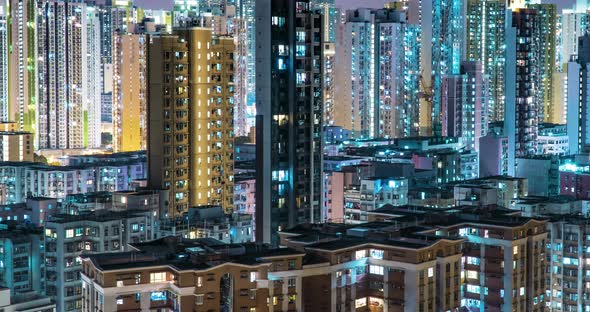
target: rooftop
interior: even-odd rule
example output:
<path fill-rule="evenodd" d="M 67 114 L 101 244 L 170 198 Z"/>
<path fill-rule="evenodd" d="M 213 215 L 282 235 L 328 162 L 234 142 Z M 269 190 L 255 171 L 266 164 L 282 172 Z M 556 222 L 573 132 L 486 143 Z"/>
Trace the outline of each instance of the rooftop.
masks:
<path fill-rule="evenodd" d="M 61 224 L 73 222 L 87 221 L 96 222 L 106 222 L 125 219 L 137 217 L 145 216 L 148 212 L 144 210 L 128 210 L 122 211 L 100 210 L 88 212 L 86 213 L 82 213 L 78 215 L 62 214 L 58 214 L 50 216 L 46 223 L 49 224 L 55 223 L 56 224 Z"/>
<path fill-rule="evenodd" d="M 258 265 L 268 263 L 267 257 L 295 255 L 304 255 L 290 248 L 271 248 L 265 245 L 251 243 L 243 244 L 225 244 L 220 241 L 210 238 L 204 238 L 191 240 L 178 237 L 170 236 L 149 242 L 132 244 L 134 251 L 119 253 L 106 253 L 89 255 L 88 259 L 98 268 L 104 271 L 149 266 L 168 266 L 178 270 L 201 270 L 221 265 L 225 263 L 237 263 L 245 265 Z"/>

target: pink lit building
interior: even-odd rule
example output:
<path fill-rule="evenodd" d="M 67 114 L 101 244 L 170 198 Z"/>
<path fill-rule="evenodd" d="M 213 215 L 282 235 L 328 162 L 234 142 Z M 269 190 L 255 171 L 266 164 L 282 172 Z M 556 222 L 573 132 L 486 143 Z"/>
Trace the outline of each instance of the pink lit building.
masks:
<path fill-rule="evenodd" d="M 344 214 L 344 192 L 345 188 L 344 186 L 346 172 L 333 171 L 331 172 L 324 172 L 324 189 L 322 216 L 322 222 L 334 222 L 339 223 L 343 222 Z"/>
<path fill-rule="evenodd" d="M 252 216 L 253 229 L 255 233 L 255 211 L 256 205 L 255 196 L 256 184 L 256 180 L 254 176 L 246 175 L 235 175 L 234 190 L 234 211 L 238 213 L 248 214 Z M 252 237 L 256 237 L 253 234 Z"/>

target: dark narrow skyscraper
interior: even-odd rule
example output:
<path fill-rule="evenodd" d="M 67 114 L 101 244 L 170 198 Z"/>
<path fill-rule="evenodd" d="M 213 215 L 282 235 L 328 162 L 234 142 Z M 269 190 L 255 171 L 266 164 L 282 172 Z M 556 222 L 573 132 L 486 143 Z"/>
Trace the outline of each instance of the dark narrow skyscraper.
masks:
<path fill-rule="evenodd" d="M 529 9 L 517 9 L 511 12 L 507 10 L 506 37 L 505 99 L 504 133 L 508 138 L 508 174 L 514 175 L 515 158 L 535 155 L 537 152 L 538 118 L 539 106 L 537 77 L 538 73 L 538 61 L 534 56 L 539 47 L 538 42 L 535 38 L 535 32 L 537 20 L 537 11 Z"/>
<path fill-rule="evenodd" d="M 320 218 L 322 146 L 322 77 L 323 19 L 321 15 L 310 11 L 309 1 L 283 0 L 262 0 L 256 2 L 256 103 L 257 107 L 256 126 L 256 159 L 257 165 L 256 180 L 256 239 L 260 242 L 278 243 L 277 231 L 301 222 L 318 222 Z"/>

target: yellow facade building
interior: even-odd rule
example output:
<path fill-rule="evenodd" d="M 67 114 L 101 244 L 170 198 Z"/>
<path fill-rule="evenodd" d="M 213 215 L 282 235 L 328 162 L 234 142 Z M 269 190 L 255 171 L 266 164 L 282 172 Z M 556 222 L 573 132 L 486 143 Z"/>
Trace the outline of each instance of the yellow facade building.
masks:
<path fill-rule="evenodd" d="M 121 34 L 115 33 L 113 39 L 113 150 L 116 152 L 125 152 L 130 151 L 145 150 L 147 144 L 146 107 L 146 53 L 146 35 L 142 34 Z"/>
<path fill-rule="evenodd" d="M 148 164 L 149 168 L 148 183 L 150 187 L 169 190 L 168 216 L 180 215 L 191 207 L 205 205 L 219 205 L 228 211 L 233 210 L 233 80 L 234 74 L 233 59 L 234 47 L 233 38 L 214 36 L 209 28 L 194 27 L 185 29 L 175 29 L 171 35 L 156 35 L 149 37 L 148 50 L 148 125 Z"/>

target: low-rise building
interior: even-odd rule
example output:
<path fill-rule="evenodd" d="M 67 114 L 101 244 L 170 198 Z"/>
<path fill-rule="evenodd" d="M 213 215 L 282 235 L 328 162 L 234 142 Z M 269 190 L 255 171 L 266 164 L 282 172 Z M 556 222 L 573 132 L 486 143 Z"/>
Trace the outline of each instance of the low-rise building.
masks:
<path fill-rule="evenodd" d="M 590 221 L 586 218 L 582 218 L 577 214 L 570 215 L 552 215 L 548 226 L 549 238 L 547 243 L 546 256 L 549 275 L 546 296 L 548 310 L 553 312 L 580 311 L 590 310 L 590 299 L 587 295 L 590 291 L 590 286 L 588 279 L 590 272 L 590 247 L 588 243 L 590 239 Z"/>
<path fill-rule="evenodd" d="M 240 175 L 236 175 L 234 182 L 234 211 L 241 213 L 248 214 L 254 216 L 256 204 L 255 199 L 256 184 L 256 180 L 253 175 L 245 174 Z"/>
<path fill-rule="evenodd" d="M 408 202 L 408 180 L 405 178 L 367 178 L 361 180 L 361 184 L 356 187 L 351 187 L 346 190 L 344 194 L 344 223 L 355 224 L 367 221 L 367 212 L 377 209 L 386 204 L 395 205 L 406 205 Z"/>
<path fill-rule="evenodd" d="M 87 214 L 79 215 L 67 215 L 63 214 L 55 215 L 46 221 L 44 235 L 46 294 L 55 300 L 58 311 L 82 310 L 82 284 L 80 278 L 83 254 L 110 252 L 120 252 L 128 250 L 128 244 L 151 240 L 155 239 L 155 231 L 156 220 L 151 211 L 126 211 L 120 212 L 104 210 L 98 210 Z"/>
<path fill-rule="evenodd" d="M 540 150 L 540 154 L 545 155 L 557 155 L 561 156 L 565 155 L 569 155 L 569 138 L 567 134 L 567 128 L 565 124 L 539 123 L 539 132 L 537 138 L 538 149 Z"/>
<path fill-rule="evenodd" d="M 530 195 L 541 196 L 555 196 L 559 195 L 560 189 L 559 158 L 555 155 L 542 155 L 540 156 L 534 156 L 523 158 L 516 158 L 516 163 L 515 176 L 522 178 L 526 178 L 528 181 L 528 192 Z"/>
<path fill-rule="evenodd" d="M 121 156 L 114 159 L 105 156 L 102 162 L 93 157 L 79 162 L 75 165 L 61 166 L 55 166 L 30 162 L 0 162 L 0 201 L 7 203 L 24 203 L 27 197 L 50 197 L 62 200 L 68 195 L 105 191 L 111 192 L 131 190 L 134 182 L 147 178 L 146 162 L 145 157 L 133 157 L 127 160 L 120 161 Z"/>
<path fill-rule="evenodd" d="M 575 162 L 567 162 L 560 165 L 559 170 L 560 195 L 572 196 L 578 199 L 586 200 L 590 200 L 590 165 L 586 164 L 578 164 Z"/>
<path fill-rule="evenodd" d="M 400 207 L 378 211 L 380 218 L 401 232 L 414 231 L 422 235 L 431 235 L 442 238 L 462 238 L 461 275 L 462 286 L 460 295 L 461 305 L 469 311 L 546 311 L 547 290 L 549 286 L 547 281 L 549 276 L 546 258 L 546 247 L 548 243 L 547 219 L 521 217 L 518 212 L 493 205 L 485 207 L 459 207 L 444 209 L 421 208 L 412 206 Z M 359 226 L 375 227 L 371 223 Z M 388 212 L 392 217 L 387 219 Z M 379 232 L 385 231 L 380 227 Z"/>
<path fill-rule="evenodd" d="M 9 228 L 3 223 L 0 232 L 0 286 L 8 288 L 12 291 L 12 295 L 22 294 L 32 292 L 40 294 L 45 293 L 45 285 L 44 270 L 45 266 L 43 244 L 43 231 L 41 228 L 26 226 L 14 226 L 13 222 Z"/>
<path fill-rule="evenodd" d="M 483 184 L 474 184 L 462 183 L 454 186 L 453 193 L 455 201 L 455 205 L 460 206 L 479 206 L 498 205 L 498 188 Z"/>
<path fill-rule="evenodd" d="M 497 198 L 496 202 L 492 204 L 493 199 L 489 196 L 487 201 L 482 202 L 481 205 L 497 204 L 499 206 L 509 208 L 512 200 L 521 197 L 525 197 L 529 195 L 528 186 L 529 181 L 525 178 L 518 178 L 507 176 L 489 176 L 481 178 L 463 181 L 456 183 L 452 183 L 446 186 L 448 189 L 459 187 L 454 199 L 464 201 L 460 205 L 471 205 L 468 203 L 469 198 L 464 197 L 468 194 L 486 192 L 493 193 L 492 189 L 496 189 Z M 479 204 L 480 200 L 474 197 L 474 204 Z"/>
<path fill-rule="evenodd" d="M 413 187 L 408 190 L 409 204 L 412 206 L 426 207 L 439 208 L 447 208 L 452 207 L 456 204 L 453 196 L 453 192 L 446 189 L 434 187 Z"/>
<path fill-rule="evenodd" d="M 27 312 L 31 311 L 54 312 L 56 311 L 56 304 L 48 297 L 42 296 L 35 292 L 24 293 L 16 295 L 12 294 L 10 288 L 2 288 L 0 291 L 0 309 L 4 312 Z"/>
<path fill-rule="evenodd" d="M 474 179 L 479 177 L 479 153 L 474 150 L 467 150 L 469 151 L 464 151 L 460 154 L 461 172 L 461 179 L 464 180 Z"/>
<path fill-rule="evenodd" d="M 491 133 L 486 136 L 479 138 L 480 143 L 479 144 L 480 148 L 479 155 L 479 177 L 483 177 L 503 175 L 508 175 L 508 137 Z"/>
<path fill-rule="evenodd" d="M 133 245 L 137 251 L 128 253 L 92 255 L 84 259 L 85 310 L 119 311 L 133 309 L 162 309 L 201 311 L 339 311 L 371 307 L 377 311 L 402 309 L 432 311 L 458 309 L 460 304 L 461 239 L 448 239 L 420 237 L 389 238 L 385 235 L 369 239 L 359 236 L 363 229 L 344 230 L 345 236 L 295 229 L 280 236 L 283 242 L 293 248 L 269 249 L 263 246 L 250 244 L 228 245 L 209 239 L 190 241 L 167 238 L 148 243 Z M 324 241 L 317 241 L 318 237 L 328 238 Z M 452 267 L 446 272 L 447 264 Z"/>
<path fill-rule="evenodd" d="M 269 249 L 261 245 L 247 244 L 228 245 L 211 238 L 189 240 L 172 237 L 167 237 L 152 242 L 133 245 L 133 251 L 116 254 L 102 254 L 86 256 L 83 261 L 83 311 L 140 311 L 156 310 L 189 311 L 258 311 L 281 310 L 303 311 L 304 296 L 309 293 L 317 295 L 317 289 L 307 288 L 301 271 L 304 266 L 304 253 L 290 249 Z"/>
<path fill-rule="evenodd" d="M 583 214 L 583 202 L 572 197 L 560 196 L 549 197 L 539 196 L 527 196 L 527 197 L 512 199 L 511 204 L 508 208 L 521 212 L 521 215 L 527 217 L 532 217 L 557 214 L 558 215 Z"/>
<path fill-rule="evenodd" d="M 204 238 L 213 238 L 225 243 L 244 243 L 254 241 L 254 227 L 252 215 L 239 213 L 225 214 L 220 206 L 209 205 L 211 206 L 200 206 L 189 208 L 188 212 L 182 216 L 174 218 L 163 219 L 160 221 L 157 235 L 158 237 L 175 236 L 180 236 L 191 239 Z"/>

